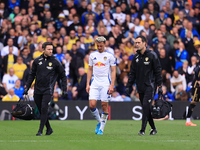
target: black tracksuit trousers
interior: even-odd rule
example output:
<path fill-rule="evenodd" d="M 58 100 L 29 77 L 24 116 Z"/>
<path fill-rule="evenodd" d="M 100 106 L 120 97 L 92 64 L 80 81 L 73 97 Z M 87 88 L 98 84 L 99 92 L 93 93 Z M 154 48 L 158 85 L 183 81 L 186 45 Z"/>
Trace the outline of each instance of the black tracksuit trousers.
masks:
<path fill-rule="evenodd" d="M 152 129 L 155 129 L 155 127 L 153 119 L 151 114 L 152 110 L 152 103 L 154 95 L 154 89 L 152 87 L 148 87 L 146 88 L 144 93 L 139 93 L 139 96 L 140 100 L 143 110 L 142 122 L 141 131 L 144 131 L 144 133 L 146 128 L 147 122 L 148 121 Z"/>
<path fill-rule="evenodd" d="M 40 113 L 40 123 L 39 132 L 43 133 L 42 132 L 44 127 L 45 124 L 48 131 L 51 127 L 48 119 L 48 104 L 51 100 L 52 96 L 50 95 L 44 95 L 34 94 L 34 100 L 36 104 L 36 106 L 37 106 Z"/>

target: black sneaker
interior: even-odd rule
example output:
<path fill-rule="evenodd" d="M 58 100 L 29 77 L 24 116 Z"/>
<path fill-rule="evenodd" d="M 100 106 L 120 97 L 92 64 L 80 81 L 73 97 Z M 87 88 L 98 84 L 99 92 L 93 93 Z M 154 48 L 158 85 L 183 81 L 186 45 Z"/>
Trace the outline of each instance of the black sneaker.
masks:
<path fill-rule="evenodd" d="M 149 131 L 151 131 L 149 135 L 153 135 L 157 134 L 157 130 L 156 129 L 152 129 Z"/>
<path fill-rule="evenodd" d="M 42 136 L 42 133 L 38 131 L 39 132 L 35 135 L 38 136 Z"/>
<path fill-rule="evenodd" d="M 46 135 L 50 135 L 54 132 L 53 131 L 51 127 L 50 129 L 46 131 Z"/>
<path fill-rule="evenodd" d="M 140 130 L 138 134 L 139 135 L 143 136 L 144 134 L 145 136 L 145 132 Z"/>

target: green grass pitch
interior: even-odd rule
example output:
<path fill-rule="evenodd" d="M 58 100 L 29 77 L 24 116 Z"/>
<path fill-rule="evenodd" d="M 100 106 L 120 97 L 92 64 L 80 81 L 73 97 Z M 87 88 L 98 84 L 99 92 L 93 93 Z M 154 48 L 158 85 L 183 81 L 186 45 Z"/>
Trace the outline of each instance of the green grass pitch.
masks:
<path fill-rule="evenodd" d="M 0 150 L 130 150 L 128 149 L 135 150 L 200 150 L 200 120 L 194 120 L 193 122 L 199 125 L 196 127 L 185 127 L 185 120 L 165 121 L 155 121 L 158 132 L 158 134 L 153 136 L 148 136 L 150 127 L 148 125 L 147 127 L 145 136 L 138 136 L 137 134 L 139 130 L 141 125 L 141 121 L 123 120 L 112 120 L 107 122 L 104 132 L 103 136 L 94 134 L 94 132 L 96 125 L 96 121 L 92 120 L 80 121 L 65 121 L 50 121 L 54 132 L 51 136 L 44 136 L 46 128 L 42 136 L 38 137 L 34 135 L 38 132 L 39 121 L 0 121 Z"/>

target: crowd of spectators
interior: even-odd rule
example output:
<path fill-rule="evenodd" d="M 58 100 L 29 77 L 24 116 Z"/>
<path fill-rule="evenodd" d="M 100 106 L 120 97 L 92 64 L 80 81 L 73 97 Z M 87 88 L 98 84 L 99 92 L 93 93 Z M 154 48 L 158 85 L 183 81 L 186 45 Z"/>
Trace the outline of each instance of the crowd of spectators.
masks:
<path fill-rule="evenodd" d="M 87 77 L 89 54 L 97 49 L 95 39 L 99 36 L 103 36 L 107 39 L 105 44 L 106 50 L 114 54 L 116 58 L 117 69 L 115 89 L 112 95 L 111 101 L 139 101 L 138 97 L 137 87 L 133 84 L 130 97 L 126 96 L 125 88 L 128 81 L 128 76 L 132 58 L 137 53 L 134 44 L 135 38 L 139 35 L 144 35 L 147 39 L 147 46 L 150 50 L 155 51 L 160 60 L 162 68 L 163 86 L 163 99 L 171 101 L 187 101 L 191 99 L 190 90 L 195 68 L 200 62 L 200 27 L 200 2 L 196 0 L 96 0 L 0 0 L 0 78 L 1 82 L 0 91 L 0 98 L 3 101 L 16 101 L 21 97 L 32 66 L 33 60 L 43 53 L 42 43 L 47 42 L 52 42 L 53 46 L 53 53 L 64 66 L 66 73 L 67 79 L 68 100 L 88 100 L 88 95 L 85 90 Z M 60 81 L 58 78 L 53 95 L 53 101 L 63 100 Z M 34 82 L 28 93 L 31 100 L 33 100 L 34 86 Z M 159 95 L 155 95 L 155 100 L 158 96 Z"/>

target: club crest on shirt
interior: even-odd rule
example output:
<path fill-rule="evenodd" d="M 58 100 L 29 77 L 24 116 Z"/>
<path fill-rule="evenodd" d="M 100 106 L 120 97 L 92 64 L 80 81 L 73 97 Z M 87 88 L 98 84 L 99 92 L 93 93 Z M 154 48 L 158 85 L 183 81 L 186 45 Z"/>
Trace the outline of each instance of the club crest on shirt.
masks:
<path fill-rule="evenodd" d="M 52 66 L 52 64 L 53 63 L 49 62 L 49 66 Z"/>
<path fill-rule="evenodd" d="M 104 56 L 104 60 L 107 60 L 107 58 L 108 57 Z"/>
<path fill-rule="evenodd" d="M 145 61 L 148 61 L 150 59 L 147 57 L 146 56 Z"/>

